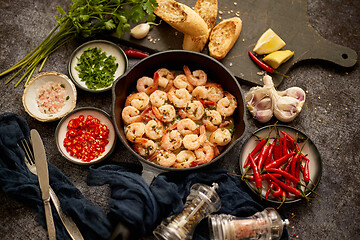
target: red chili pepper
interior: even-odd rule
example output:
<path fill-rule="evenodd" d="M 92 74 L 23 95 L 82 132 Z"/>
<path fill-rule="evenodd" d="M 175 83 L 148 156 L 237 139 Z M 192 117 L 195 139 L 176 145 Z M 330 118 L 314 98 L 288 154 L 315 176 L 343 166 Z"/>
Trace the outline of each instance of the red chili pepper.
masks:
<path fill-rule="evenodd" d="M 298 182 L 299 184 L 299 180 L 294 176 L 287 172 L 280 169 L 270 168 L 265 168 L 266 171 L 272 173 L 276 173 L 280 174 L 286 179 L 297 184 Z"/>
<path fill-rule="evenodd" d="M 278 138 L 280 139 L 276 139 L 275 142 L 273 153 L 273 159 L 276 160 L 282 157 L 283 156 L 282 149 L 282 139 L 284 138 Z"/>
<path fill-rule="evenodd" d="M 282 143 L 283 141 L 282 148 L 282 154 L 283 156 L 287 154 L 288 152 L 287 143 L 286 145 L 287 140 L 287 136 L 285 135 L 283 138 Z"/>
<path fill-rule="evenodd" d="M 270 175 L 269 173 L 266 173 L 261 175 L 263 179 L 268 180 L 270 179 L 269 175 Z M 279 178 L 283 176 L 280 174 L 275 173 L 271 173 L 271 174 L 272 175 L 277 178 Z"/>
<path fill-rule="evenodd" d="M 255 182 L 256 187 L 258 188 L 259 194 L 261 197 L 262 187 L 262 178 L 260 174 L 259 170 L 256 165 L 252 156 L 250 156 L 250 163 L 253 170 Z"/>
<path fill-rule="evenodd" d="M 244 176 L 245 179 L 249 181 L 254 181 L 254 175 L 248 175 Z M 269 179 L 268 173 L 264 173 L 266 174 L 261 174 L 262 179 L 267 180 Z M 281 174 L 273 173 L 271 174 L 276 177 L 277 178 L 283 177 L 282 176 Z"/>
<path fill-rule="evenodd" d="M 266 192 L 265 198 L 267 201 L 271 190 L 271 188 L 269 187 Z"/>
<path fill-rule="evenodd" d="M 290 171 L 290 175 L 291 174 L 295 176 L 298 176 L 299 178 L 299 173 L 300 169 L 296 167 L 299 166 L 301 159 L 302 154 L 302 150 L 305 145 L 305 144 L 308 139 L 307 139 L 304 144 L 298 152 L 297 150 L 297 152 L 293 159 L 291 163 Z M 296 143 L 296 145 L 298 149 L 298 145 Z"/>
<path fill-rule="evenodd" d="M 294 155 L 295 155 L 295 152 L 291 152 L 284 156 L 266 165 L 265 168 L 278 168 L 282 165 L 287 161 L 288 161 L 288 159 Z"/>
<path fill-rule="evenodd" d="M 295 195 L 296 196 L 301 196 L 305 197 L 305 196 L 300 190 L 289 185 L 281 181 L 270 174 L 269 173 L 269 177 L 272 178 L 270 179 L 276 183 L 284 190 Z"/>
<path fill-rule="evenodd" d="M 278 209 L 282 206 L 285 201 L 286 201 L 287 195 L 286 191 L 283 191 L 282 189 L 281 196 L 282 201 L 281 204 L 276 208 Z"/>
<path fill-rule="evenodd" d="M 271 143 L 273 144 L 270 144 L 270 148 L 268 154 L 268 155 L 263 164 L 263 165 L 267 166 L 266 165 L 272 162 L 272 158 L 275 144 L 275 142 Z"/>
<path fill-rule="evenodd" d="M 271 129 L 270 127 L 268 135 L 266 138 L 267 139 L 265 144 L 262 148 L 260 152 L 260 154 L 258 162 L 258 169 L 261 169 L 268 155 L 269 150 L 270 148 L 270 144 L 269 139 L 270 141 L 270 135 L 272 131 L 272 127 Z"/>
<path fill-rule="evenodd" d="M 125 53 L 128 57 L 139 58 L 141 59 L 144 58 L 148 57 L 149 55 L 140 51 L 136 50 L 126 50 Z"/>
<path fill-rule="evenodd" d="M 293 149 L 295 144 L 295 151 L 298 152 L 300 151 L 300 148 L 296 142 L 289 134 L 284 131 L 281 131 L 281 134 L 282 132 L 288 141 L 286 142 L 290 141 L 293 145 L 292 146 Z M 285 145 L 285 142 L 284 143 Z"/>
<path fill-rule="evenodd" d="M 205 108 L 209 107 L 210 106 L 214 106 L 217 104 L 215 102 L 207 100 L 201 100 L 201 102 Z"/>
<path fill-rule="evenodd" d="M 260 151 L 265 144 L 267 140 L 264 137 L 256 146 L 248 156 L 245 161 L 243 166 L 244 168 L 248 165 L 250 158 L 250 156 L 254 157 L 255 154 Z"/>
<path fill-rule="evenodd" d="M 279 185 L 272 181 L 270 185 L 270 186 L 271 189 L 275 188 L 275 189 L 272 193 L 273 196 L 277 198 L 280 198 L 282 191 L 282 190 Z"/>
<path fill-rule="evenodd" d="M 267 142 L 263 147 L 260 154 L 258 164 L 258 169 L 261 169 L 268 155 L 270 148 L 269 142 L 267 140 Z"/>
<path fill-rule="evenodd" d="M 307 185 L 310 180 L 309 167 L 309 162 L 310 160 L 304 156 L 303 155 L 303 159 L 305 159 L 305 164 L 303 172 L 304 180 L 306 184 Z"/>
<path fill-rule="evenodd" d="M 279 72 L 274 69 L 263 62 L 259 59 L 250 51 L 248 51 L 250 58 L 259 66 L 264 70 L 270 73 L 274 73 L 280 75 L 284 77 L 290 78 L 290 77 Z"/>

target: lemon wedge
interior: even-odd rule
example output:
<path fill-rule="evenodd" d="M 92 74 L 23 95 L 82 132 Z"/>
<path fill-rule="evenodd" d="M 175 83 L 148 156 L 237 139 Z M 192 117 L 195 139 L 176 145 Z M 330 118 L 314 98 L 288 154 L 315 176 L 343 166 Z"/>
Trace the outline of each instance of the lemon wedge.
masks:
<path fill-rule="evenodd" d="M 280 51 L 276 51 L 271 53 L 263 58 L 262 60 L 273 68 L 276 69 L 282 64 L 291 58 L 294 54 L 294 52 L 289 50 L 284 50 Z"/>
<path fill-rule="evenodd" d="M 257 42 L 253 50 L 256 54 L 261 55 L 271 53 L 280 49 L 287 44 L 270 28 L 268 30 L 263 33 Z"/>

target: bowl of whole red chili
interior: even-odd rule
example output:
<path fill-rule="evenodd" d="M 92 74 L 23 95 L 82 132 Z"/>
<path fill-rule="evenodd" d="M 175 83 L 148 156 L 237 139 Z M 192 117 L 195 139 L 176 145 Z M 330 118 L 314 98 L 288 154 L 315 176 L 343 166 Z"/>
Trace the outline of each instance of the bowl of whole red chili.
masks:
<path fill-rule="evenodd" d="M 116 135 L 113 123 L 109 115 L 104 111 L 100 109 L 92 107 L 85 107 L 81 108 L 77 108 L 65 116 L 59 123 L 56 129 L 55 136 L 58 149 L 63 156 L 70 161 L 76 164 L 84 165 L 88 165 L 100 162 L 109 156 L 114 150 L 116 139 Z"/>
<path fill-rule="evenodd" d="M 283 125 L 271 125 L 259 129 L 255 132 L 247 139 L 242 148 L 239 161 L 241 177 L 255 194 L 260 195 L 261 198 L 271 202 L 282 204 L 296 202 L 302 199 L 310 199 L 310 194 L 316 194 L 315 190 L 319 183 L 322 173 L 322 163 L 320 155 L 315 145 L 305 134 L 298 130 L 289 126 Z"/>

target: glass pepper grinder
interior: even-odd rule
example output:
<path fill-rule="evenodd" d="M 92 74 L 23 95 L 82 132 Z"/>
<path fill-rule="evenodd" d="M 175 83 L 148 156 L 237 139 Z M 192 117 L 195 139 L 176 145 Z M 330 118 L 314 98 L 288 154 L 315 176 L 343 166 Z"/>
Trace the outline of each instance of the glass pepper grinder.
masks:
<path fill-rule="evenodd" d="M 257 213 L 252 216 L 243 218 L 225 214 L 213 215 L 209 217 L 210 236 L 212 240 L 235 240 L 246 239 L 271 240 L 280 239 L 283 231 L 283 227 L 289 225 L 289 220 L 287 219 L 283 220 L 278 213 L 274 208 L 267 208 L 263 211 Z"/>
<path fill-rule="evenodd" d="M 164 220 L 153 232 L 155 236 L 158 240 L 180 240 L 191 239 L 195 228 L 200 221 L 206 217 L 208 217 L 210 214 L 219 210 L 221 206 L 220 198 L 215 190 L 218 188 L 218 184 L 214 183 L 213 182 L 212 187 L 202 184 L 197 183 L 193 185 L 190 190 L 190 194 L 187 196 L 183 211 L 176 215 L 171 216 Z"/>

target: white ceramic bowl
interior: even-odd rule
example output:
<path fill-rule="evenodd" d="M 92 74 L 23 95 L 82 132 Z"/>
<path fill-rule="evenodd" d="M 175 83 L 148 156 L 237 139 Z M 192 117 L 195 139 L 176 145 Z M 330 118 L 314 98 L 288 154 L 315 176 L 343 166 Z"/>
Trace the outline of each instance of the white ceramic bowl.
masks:
<path fill-rule="evenodd" d="M 42 122 L 48 122 L 57 120 L 61 118 L 74 109 L 76 105 L 77 93 L 75 85 L 72 82 L 66 75 L 56 72 L 44 72 L 39 74 L 32 78 L 26 86 L 23 94 L 22 101 L 24 107 L 26 112 L 32 117 Z M 66 98 L 67 98 L 65 104 L 59 112 L 52 114 L 48 114 L 44 112 L 41 112 L 38 106 L 37 99 L 38 90 L 48 82 L 58 82 L 64 86 Z"/>
<path fill-rule="evenodd" d="M 68 160 L 76 164 L 83 165 L 89 165 L 100 162 L 108 157 L 113 151 L 115 147 L 116 139 L 116 134 L 114 126 L 112 121 L 109 115 L 104 111 L 100 109 L 91 107 L 85 107 L 81 108 L 77 108 L 65 116 L 59 123 L 56 129 L 55 134 L 55 138 L 58 149 L 63 156 Z M 84 115 L 85 119 L 89 115 L 100 120 L 100 122 L 108 127 L 109 131 L 109 135 L 108 139 L 109 143 L 105 147 L 105 151 L 98 157 L 89 162 L 86 162 L 74 156 L 71 156 L 64 146 L 63 142 L 66 137 L 67 129 L 68 124 L 71 119 L 77 118 L 81 115 Z"/>
<path fill-rule="evenodd" d="M 95 47 L 99 48 L 104 52 L 105 52 L 107 56 L 111 55 L 116 58 L 115 62 L 118 63 L 118 67 L 114 75 L 114 81 L 119 77 L 125 73 L 128 65 L 128 60 L 126 55 L 122 49 L 118 46 L 110 41 L 102 40 L 94 40 L 85 43 L 78 47 L 72 54 L 69 61 L 68 66 L 68 72 L 70 77 L 76 85 L 78 87 L 86 91 L 93 92 L 103 92 L 111 89 L 112 85 L 108 86 L 109 87 L 93 90 L 95 89 L 90 89 L 86 86 L 85 81 L 82 81 L 79 76 L 79 72 L 74 68 L 77 66 L 78 60 L 87 48 L 95 48 Z"/>

